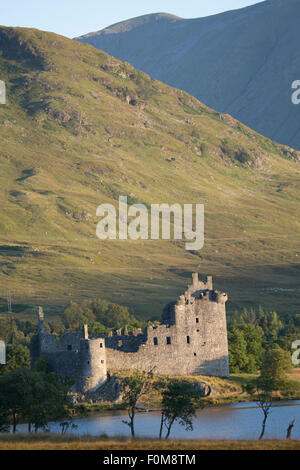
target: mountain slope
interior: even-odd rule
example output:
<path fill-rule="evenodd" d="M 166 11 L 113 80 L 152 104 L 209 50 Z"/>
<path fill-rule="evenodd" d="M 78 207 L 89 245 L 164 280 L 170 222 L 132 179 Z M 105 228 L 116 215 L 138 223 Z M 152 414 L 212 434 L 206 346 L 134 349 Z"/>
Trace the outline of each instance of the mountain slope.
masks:
<path fill-rule="evenodd" d="M 300 126 L 299 117 L 300 107 L 291 103 L 292 83 L 299 78 L 298 30 L 299 28 L 300 4 L 299 0 L 269 0 L 253 6 L 204 18 L 187 20 L 158 14 L 136 18 L 88 35 L 76 39 L 81 42 L 86 42 L 113 55 L 118 58 L 132 63 L 135 67 L 168 84 L 187 91 L 209 106 L 221 112 L 229 113 L 250 127 L 276 141 L 300 149 Z"/>
<path fill-rule="evenodd" d="M 271 142 L 228 116 L 217 113 L 184 92 L 170 87 L 88 45 L 78 43 L 60 36 L 35 30 L 0 27 L 0 76 L 7 84 L 7 106 L 0 106 L 0 272 L 2 306 L 6 301 L 6 291 L 11 290 L 14 307 L 41 304 L 54 309 L 71 301 L 94 294 L 133 307 L 144 318 L 159 317 L 161 306 L 181 293 L 193 270 L 214 275 L 218 287 L 230 292 L 231 302 L 228 309 L 260 304 L 286 312 L 299 309 L 299 263 L 296 256 L 299 251 L 299 222 L 296 217 L 299 212 L 299 152 Z M 198 252 L 187 252 L 183 242 L 153 241 L 101 241 L 96 238 L 96 208 L 103 203 L 117 204 L 119 195 L 129 195 L 129 203 L 204 203 L 206 214 L 206 236 L 204 249 Z M 291 303 L 291 288 L 294 298 Z"/>

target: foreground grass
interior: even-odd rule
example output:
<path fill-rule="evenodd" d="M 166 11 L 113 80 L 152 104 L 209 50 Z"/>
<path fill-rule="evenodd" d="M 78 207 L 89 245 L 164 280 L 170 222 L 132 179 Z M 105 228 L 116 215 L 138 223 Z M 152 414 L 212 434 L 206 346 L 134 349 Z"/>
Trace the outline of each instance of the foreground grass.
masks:
<path fill-rule="evenodd" d="M 41 437 L 40 435 L 18 435 L 14 436 L 10 435 L 4 435 L 0 437 L 0 450 L 300 450 L 300 440 L 294 440 L 289 441 L 275 440 L 251 441 L 231 441 L 227 440 L 217 441 L 193 440 L 172 440 L 168 441 L 148 440 L 132 440 L 125 438 L 111 439 L 104 436 L 91 437 L 91 436 L 80 437 L 74 436 L 64 436 L 52 434 L 46 434 Z"/>

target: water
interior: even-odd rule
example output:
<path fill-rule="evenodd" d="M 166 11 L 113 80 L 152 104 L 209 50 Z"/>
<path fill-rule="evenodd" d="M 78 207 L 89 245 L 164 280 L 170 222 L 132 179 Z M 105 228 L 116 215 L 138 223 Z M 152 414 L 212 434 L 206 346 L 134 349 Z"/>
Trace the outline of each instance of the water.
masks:
<path fill-rule="evenodd" d="M 227 439 L 242 440 L 257 439 L 260 433 L 263 414 L 261 410 L 257 408 L 255 403 L 242 403 L 210 407 L 198 412 L 193 424 L 194 428 L 193 432 L 188 432 L 176 422 L 172 428 L 171 437 L 178 439 L 182 438 L 187 439 Z M 128 418 L 126 412 L 119 411 L 100 414 L 74 420 L 78 428 L 72 429 L 68 433 L 83 435 L 98 435 L 105 434 L 109 436 L 130 436 L 130 429 L 121 421 Z M 277 403 L 272 409 L 268 419 L 265 438 L 285 439 L 287 427 L 292 420 L 296 419 L 292 437 L 300 439 L 300 401 L 290 401 Z M 150 412 L 148 413 L 138 413 L 135 420 L 136 436 L 141 437 L 158 437 L 161 416 L 159 412 Z M 59 423 L 49 423 L 49 431 L 54 432 L 61 432 Z M 27 432 L 26 425 L 20 425 L 17 432 Z"/>

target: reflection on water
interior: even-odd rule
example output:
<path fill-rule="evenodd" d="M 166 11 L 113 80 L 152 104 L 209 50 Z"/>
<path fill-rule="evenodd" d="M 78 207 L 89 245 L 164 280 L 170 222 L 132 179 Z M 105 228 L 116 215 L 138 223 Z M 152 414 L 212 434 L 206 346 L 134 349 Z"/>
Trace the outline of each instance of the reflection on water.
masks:
<path fill-rule="evenodd" d="M 261 410 L 253 403 L 243 403 L 220 406 L 208 407 L 198 412 L 194 422 L 194 431 L 186 432 L 183 427 L 175 423 L 172 429 L 171 438 L 186 438 L 194 439 L 198 438 L 213 439 L 257 439 L 260 433 L 263 415 Z M 129 436 L 130 432 L 128 427 L 122 422 L 127 416 L 125 412 L 112 412 L 104 414 L 100 414 L 81 419 L 73 420 L 77 428 L 69 432 L 82 435 L 97 435 L 106 434 L 110 436 L 124 435 Z M 289 402 L 281 402 L 272 408 L 267 424 L 265 438 L 285 438 L 288 425 L 294 418 L 296 421 L 292 437 L 300 439 L 300 401 L 291 401 Z M 160 412 L 151 412 L 149 413 L 139 413 L 136 417 L 136 435 L 140 437 L 157 437 L 159 432 Z M 59 423 L 49 423 L 50 432 L 60 432 Z M 18 432 L 26 432 L 26 425 L 18 426 Z"/>

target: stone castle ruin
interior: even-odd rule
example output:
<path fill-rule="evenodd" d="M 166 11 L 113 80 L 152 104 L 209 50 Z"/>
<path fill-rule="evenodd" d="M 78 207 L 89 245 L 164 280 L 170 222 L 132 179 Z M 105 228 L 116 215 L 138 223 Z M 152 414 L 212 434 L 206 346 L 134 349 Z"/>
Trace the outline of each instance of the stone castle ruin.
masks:
<path fill-rule="evenodd" d="M 150 371 L 160 375 L 201 375 L 227 377 L 229 372 L 226 314 L 225 304 L 228 299 L 227 295 L 214 290 L 211 276 L 207 277 L 206 282 L 200 281 L 197 273 L 193 275 L 193 282 L 175 304 L 170 304 L 164 309 L 160 326 L 147 326 L 144 330 L 137 329 L 129 333 L 126 328 L 105 336 L 95 336 L 89 337 L 88 328 L 85 324 L 82 331 L 73 333 L 64 333 L 59 340 L 55 335 L 48 334 L 44 322 L 43 309 L 39 308 L 38 334 L 32 338 L 31 347 L 31 358 L 32 364 L 41 356 L 46 357 L 53 371 L 64 377 L 73 379 L 74 385 L 74 391 L 85 393 L 96 391 L 107 380 L 107 371 L 133 370 Z"/>

